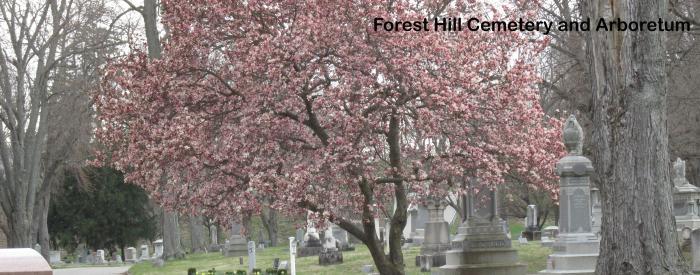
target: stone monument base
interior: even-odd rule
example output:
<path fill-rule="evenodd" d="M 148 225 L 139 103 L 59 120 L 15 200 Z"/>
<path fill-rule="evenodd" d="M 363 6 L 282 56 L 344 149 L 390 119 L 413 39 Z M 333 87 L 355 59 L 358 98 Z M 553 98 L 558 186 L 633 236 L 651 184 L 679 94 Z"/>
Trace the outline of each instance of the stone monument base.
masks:
<path fill-rule="evenodd" d="M 525 238 L 529 241 L 534 241 L 541 240 L 541 231 L 523 231 L 521 235 L 521 236 Z"/>
<path fill-rule="evenodd" d="M 595 269 L 597 261 L 599 248 L 599 241 L 595 235 L 591 233 L 585 233 L 581 234 L 560 234 L 553 245 L 553 254 L 549 255 L 547 261 L 547 269 L 539 272 L 538 274 L 565 274 L 590 275 L 595 274 Z"/>
<path fill-rule="evenodd" d="M 248 254 L 247 243 L 245 239 L 240 236 L 234 236 L 233 238 L 222 246 L 221 249 L 222 254 L 226 257 L 234 257 L 247 256 Z"/>
<path fill-rule="evenodd" d="M 433 254 L 423 254 L 416 256 L 415 261 L 416 267 L 420 267 L 424 266 L 421 264 L 421 258 L 427 256 L 425 255 L 430 255 L 431 263 L 430 267 L 438 267 L 442 266 L 446 264 L 446 256 L 443 251 L 443 253 Z"/>
<path fill-rule="evenodd" d="M 465 225 L 461 226 L 458 230 L 458 234 L 455 238 L 452 243 L 453 250 L 445 252 L 446 264 L 436 270 L 433 274 L 440 275 L 524 275 L 527 271 L 527 265 L 522 263 L 518 262 L 518 255 L 516 250 L 512 248 L 511 241 L 506 235 L 503 230 L 503 221 L 492 221 L 470 218 Z"/>
<path fill-rule="evenodd" d="M 341 251 L 331 251 L 321 252 L 319 255 L 319 265 L 326 265 L 339 264 L 343 262 L 343 256 Z"/>
<path fill-rule="evenodd" d="M 297 257 L 303 257 L 314 256 L 319 255 L 322 251 L 323 253 L 324 248 L 319 246 L 320 247 L 304 247 L 298 248 L 297 255 Z"/>
<path fill-rule="evenodd" d="M 510 248 L 492 248 L 488 249 L 479 249 L 467 252 L 465 251 L 450 251 L 446 252 L 447 264 L 443 266 L 434 274 L 447 275 L 486 275 L 501 274 L 505 275 L 516 274 L 526 274 L 527 270 L 527 264 L 518 263 L 517 250 Z"/>

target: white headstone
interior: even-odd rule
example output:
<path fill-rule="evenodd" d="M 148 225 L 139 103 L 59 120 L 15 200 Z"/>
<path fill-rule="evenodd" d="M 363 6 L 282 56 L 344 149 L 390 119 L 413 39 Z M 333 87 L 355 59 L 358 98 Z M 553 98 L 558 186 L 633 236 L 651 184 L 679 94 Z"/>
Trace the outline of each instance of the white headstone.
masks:
<path fill-rule="evenodd" d="M 149 249 L 148 245 L 142 245 L 141 247 L 141 251 L 140 260 L 148 260 L 150 256 L 149 253 Z"/>
<path fill-rule="evenodd" d="M 132 247 L 128 247 L 125 251 L 125 261 L 128 262 L 136 262 L 136 248 Z"/>
<path fill-rule="evenodd" d="M 334 236 L 333 235 L 333 230 L 331 226 L 328 226 L 326 230 L 324 232 L 324 238 L 323 247 L 327 250 L 336 250 L 336 240 Z"/>
<path fill-rule="evenodd" d="M 528 242 L 527 238 L 526 238 L 522 236 L 521 235 L 518 239 L 519 243 L 522 244 L 528 244 Z"/>
<path fill-rule="evenodd" d="M 49 263 L 52 264 L 58 264 L 62 263 L 61 260 L 61 252 L 59 251 L 49 251 Z"/>
<path fill-rule="evenodd" d="M 255 268 L 256 264 L 255 246 L 255 242 L 253 241 L 249 241 L 248 244 L 248 256 L 249 260 L 248 267 L 248 274 L 252 274 L 252 270 Z"/>
<path fill-rule="evenodd" d="M 98 250 L 96 251 L 96 255 L 95 262 L 98 264 L 102 264 L 106 263 L 105 259 L 105 255 L 104 250 Z"/>
<path fill-rule="evenodd" d="M 290 261 L 290 275 L 296 275 L 295 269 L 295 265 L 296 249 L 297 244 L 294 237 L 289 237 L 289 241 Z"/>
<path fill-rule="evenodd" d="M 159 239 L 153 242 L 154 248 L 154 258 L 158 258 L 162 256 L 164 252 L 163 240 L 161 239 Z"/>

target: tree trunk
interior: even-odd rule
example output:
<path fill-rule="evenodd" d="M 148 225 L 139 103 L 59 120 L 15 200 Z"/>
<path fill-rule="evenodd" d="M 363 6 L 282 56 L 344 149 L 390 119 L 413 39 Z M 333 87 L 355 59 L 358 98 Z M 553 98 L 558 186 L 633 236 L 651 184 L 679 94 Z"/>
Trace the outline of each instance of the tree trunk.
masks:
<path fill-rule="evenodd" d="M 270 241 L 270 246 L 275 247 L 278 243 L 278 235 L 277 237 L 278 230 L 277 211 L 269 207 L 268 211 L 262 211 L 261 219 L 264 226 L 267 232 L 268 238 Z"/>
<path fill-rule="evenodd" d="M 9 234 L 7 236 L 8 247 L 13 248 L 32 248 L 32 245 L 34 238 L 31 233 L 31 225 L 30 220 L 25 213 L 27 209 L 18 209 L 9 215 L 7 215 L 8 219 Z"/>
<path fill-rule="evenodd" d="M 184 257 L 184 253 L 181 246 L 180 236 L 179 232 L 178 215 L 177 213 L 167 211 L 163 211 L 163 238 L 164 252 L 163 259 L 166 260 L 175 259 L 179 259 Z"/>
<path fill-rule="evenodd" d="M 125 262 L 126 258 L 125 260 L 125 247 L 124 245 L 120 245 L 120 251 L 121 255 L 120 256 L 122 260 L 122 262 Z"/>
<path fill-rule="evenodd" d="M 243 228 L 243 236 L 244 234 L 246 240 L 248 241 L 252 240 L 253 233 L 252 230 L 252 214 L 250 213 L 245 213 L 242 218 L 241 221 L 241 225 Z M 231 234 L 238 234 L 235 232 L 231 232 Z"/>
<path fill-rule="evenodd" d="M 601 250 L 596 269 L 597 274 L 689 274 L 682 260 L 676 238 L 676 228 L 672 208 L 672 185 L 669 174 L 669 163 L 666 96 L 667 86 L 665 67 L 666 53 L 662 33 L 657 31 L 634 32 L 602 31 L 590 31 L 587 47 L 592 82 L 594 131 L 593 136 L 596 172 L 600 178 L 600 188 L 603 206 Z M 664 18 L 667 11 L 666 0 L 597 0 L 593 1 L 581 1 L 592 20 L 617 18 L 629 22 Z"/>
<path fill-rule="evenodd" d="M 344 229 L 350 234 L 354 236 L 366 245 L 372 257 L 374 263 L 380 275 L 401 275 L 405 274 L 403 260 L 398 263 L 391 261 L 394 260 L 390 256 L 393 249 L 396 249 L 390 245 L 390 255 L 385 255 L 384 248 L 377 236 L 375 225 L 375 221 L 372 217 L 371 210 L 366 206 L 371 204 L 366 204 L 363 208 L 363 228 L 361 229 L 350 223 L 339 223 L 338 226 Z M 368 193 L 363 190 L 369 190 L 368 184 L 362 184 L 363 193 L 366 197 Z M 396 234 L 390 233 L 389 238 L 389 242 L 391 243 Z M 394 226 L 389 230 L 394 231 Z M 400 243 L 400 234 L 398 240 Z M 401 252 L 399 247 L 399 253 Z"/>
<path fill-rule="evenodd" d="M 191 246 L 191 250 L 193 253 L 202 252 L 206 249 L 206 243 L 205 238 L 203 221 L 203 217 L 201 216 L 190 215 L 189 220 L 190 224 Z"/>

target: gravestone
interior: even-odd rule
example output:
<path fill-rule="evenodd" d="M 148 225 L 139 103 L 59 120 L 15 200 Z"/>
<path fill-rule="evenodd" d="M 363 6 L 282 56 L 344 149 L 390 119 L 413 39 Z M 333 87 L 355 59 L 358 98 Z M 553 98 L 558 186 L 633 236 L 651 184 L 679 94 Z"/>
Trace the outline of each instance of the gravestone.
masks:
<path fill-rule="evenodd" d="M 303 238 L 303 246 L 299 248 L 297 256 L 300 257 L 315 256 L 320 254 L 324 249 L 320 239 L 319 233 L 317 231 L 314 224 L 309 219 L 308 223 L 306 233 Z"/>
<path fill-rule="evenodd" d="M 521 236 L 518 238 L 519 244 L 523 245 L 521 244 L 528 244 L 528 239 L 526 237 L 522 236 Z"/>
<path fill-rule="evenodd" d="M 222 254 L 226 257 L 238 257 L 247 255 L 247 242 L 245 238 L 241 234 L 242 225 L 232 221 L 231 225 L 230 236 L 225 242 L 221 250 Z"/>
<path fill-rule="evenodd" d="M 548 236 L 542 236 L 541 241 L 541 243 L 540 241 L 542 247 L 552 247 L 554 242 L 554 240 L 549 238 Z"/>
<path fill-rule="evenodd" d="M 144 245 L 141 246 L 141 251 L 140 258 L 138 259 L 142 260 L 140 261 L 147 260 L 150 258 L 149 251 L 149 246 L 144 244 Z"/>
<path fill-rule="evenodd" d="M 484 275 L 488 274 L 511 275 L 524 275 L 527 270 L 527 265 L 518 262 L 518 253 L 512 246 L 511 240 L 504 231 L 503 222 L 499 215 L 498 204 L 498 195 L 496 189 L 483 188 L 477 191 L 475 179 L 467 180 L 469 186 L 467 194 L 463 197 L 466 219 L 459 227 L 457 236 L 452 241 L 450 250 L 445 252 L 446 264 L 436 270 L 433 274 L 441 275 L 454 274 L 473 274 Z"/>
<path fill-rule="evenodd" d="M 424 205 L 418 204 L 413 206 L 413 208 L 409 212 L 410 217 L 411 231 L 409 235 L 409 239 L 412 244 L 417 245 L 422 245 L 424 240 L 425 232 L 425 226 L 429 219 L 429 215 L 428 210 Z"/>
<path fill-rule="evenodd" d="M 114 255 L 113 253 L 112 261 L 117 263 L 121 263 L 123 262 L 122 259 L 121 255 L 115 253 Z"/>
<path fill-rule="evenodd" d="M 159 239 L 153 242 L 154 248 L 154 253 L 153 257 L 155 258 L 159 258 L 162 257 L 164 251 L 163 240 L 161 239 Z"/>
<path fill-rule="evenodd" d="M 602 206 L 600 198 L 600 192 L 598 188 L 591 188 L 591 192 L 592 216 L 591 221 L 592 219 L 592 231 L 596 236 L 600 237 L 600 233 L 602 221 Z"/>
<path fill-rule="evenodd" d="M 256 261 L 255 242 L 250 240 L 247 244 L 247 248 L 248 258 L 249 259 L 248 264 L 248 274 L 252 274 L 253 269 L 257 268 L 256 267 Z"/>
<path fill-rule="evenodd" d="M 278 266 L 277 269 L 280 270 L 287 270 L 289 269 L 289 265 L 288 261 L 280 261 Z"/>
<path fill-rule="evenodd" d="M 691 239 L 691 251 L 692 267 L 692 271 L 695 272 L 700 272 L 700 229 L 696 229 L 692 231 L 690 239 Z"/>
<path fill-rule="evenodd" d="M 428 220 L 425 224 L 425 231 L 424 240 L 421 246 L 420 254 L 416 258 L 416 262 L 417 266 L 420 266 L 420 256 L 425 255 L 430 255 L 431 263 L 431 267 L 439 267 L 445 264 L 445 256 L 444 252 L 451 249 L 449 231 L 449 224 L 444 219 L 444 212 L 446 205 L 444 201 L 437 199 L 432 199 L 427 202 L 426 208 L 428 211 Z"/>
<path fill-rule="evenodd" d="M 319 265 L 328 265 L 342 263 L 343 259 L 342 254 L 338 247 L 338 243 L 333 234 L 332 226 L 329 226 L 324 232 L 323 251 L 319 255 Z"/>
<path fill-rule="evenodd" d="M 547 262 L 547 269 L 539 272 L 542 274 L 560 274 L 564 273 L 589 274 L 594 274 L 599 250 L 599 240 L 592 230 L 591 222 L 590 179 L 593 169 L 591 161 L 582 155 L 583 138 L 584 134 L 574 115 L 571 115 L 565 123 L 563 133 L 564 142 L 568 155 L 559 160 L 556 166 L 556 171 L 560 178 L 560 188 L 559 192 L 560 204 L 559 228 L 560 232 L 553 245 L 553 253 L 549 255 Z"/>
<path fill-rule="evenodd" d="M 104 264 L 106 263 L 105 258 L 105 254 L 104 250 L 97 250 L 95 254 L 95 263 L 98 264 Z"/>
<path fill-rule="evenodd" d="M 60 264 L 64 263 L 61 261 L 61 251 L 49 251 L 49 263 L 52 264 Z"/>
<path fill-rule="evenodd" d="M 548 226 L 544 228 L 543 227 L 542 234 L 543 236 L 547 236 L 550 239 L 555 239 L 559 234 L 559 227 L 557 226 Z"/>
<path fill-rule="evenodd" d="M 542 230 L 542 234 L 541 245 L 544 247 L 552 247 L 554 242 L 554 241 L 559 234 L 559 227 L 557 226 L 547 226 Z"/>
<path fill-rule="evenodd" d="M 332 228 L 331 226 L 328 226 L 326 230 L 324 231 L 323 242 L 323 246 L 325 250 L 337 250 L 338 248 L 337 241 L 333 235 Z"/>
<path fill-rule="evenodd" d="M 0 249 L 0 274 L 25 275 L 49 275 L 53 274 L 52 269 L 40 253 L 30 248 L 12 248 L 10 249 Z"/>
<path fill-rule="evenodd" d="M 294 237 L 289 237 L 289 242 L 290 262 L 290 275 L 296 275 L 295 264 L 295 260 L 297 253 L 297 242 L 296 242 Z"/>
<path fill-rule="evenodd" d="M 302 246 L 304 245 L 303 241 L 305 233 L 303 229 L 300 228 L 296 230 L 295 240 L 300 243 L 298 244 Z"/>
<path fill-rule="evenodd" d="M 349 251 L 354 250 L 354 246 L 350 243 L 349 236 L 348 232 L 338 226 L 334 224 L 332 225 L 331 226 L 332 230 L 332 234 L 337 241 L 339 246 L 340 251 Z"/>
<path fill-rule="evenodd" d="M 128 247 L 125 251 L 125 260 L 126 262 L 130 262 L 132 263 L 137 262 L 136 253 L 136 248 L 132 247 Z"/>
<path fill-rule="evenodd" d="M 522 232 L 522 236 L 528 239 L 528 241 L 537 240 L 541 239 L 541 233 L 537 224 L 537 210 L 536 205 L 528 205 L 527 210 L 526 227 L 524 232 Z"/>
<path fill-rule="evenodd" d="M 420 271 L 423 272 L 430 272 L 432 267 L 433 261 L 433 255 L 421 255 L 419 256 L 420 266 Z"/>
<path fill-rule="evenodd" d="M 685 228 L 692 230 L 700 228 L 700 221 L 698 200 L 700 202 L 700 188 L 693 185 L 686 179 L 685 174 L 686 164 L 682 159 L 678 158 L 673 165 L 675 171 L 673 180 L 674 188 L 674 193 L 673 197 L 674 203 L 674 215 L 676 222 L 678 233 Z"/>
<path fill-rule="evenodd" d="M 86 248 L 84 243 L 82 243 L 78 245 L 74 253 L 75 255 L 76 261 L 79 263 L 85 263 L 86 261 L 86 257 L 88 254 L 88 252 Z"/>
<path fill-rule="evenodd" d="M 209 221 L 212 223 L 209 227 L 210 237 L 210 243 L 207 250 L 209 251 L 216 252 L 220 251 L 221 247 L 218 242 L 218 228 L 214 223 L 213 225 L 213 221 Z"/>

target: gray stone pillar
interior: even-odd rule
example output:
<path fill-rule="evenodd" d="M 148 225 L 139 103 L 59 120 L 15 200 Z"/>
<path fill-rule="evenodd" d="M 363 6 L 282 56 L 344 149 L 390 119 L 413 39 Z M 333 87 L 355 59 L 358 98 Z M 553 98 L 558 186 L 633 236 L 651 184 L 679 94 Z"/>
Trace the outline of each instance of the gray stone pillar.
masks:
<path fill-rule="evenodd" d="M 700 272 L 700 229 L 696 229 L 692 231 L 691 236 L 691 247 L 692 271 L 695 272 Z"/>
<path fill-rule="evenodd" d="M 592 229 L 591 214 L 590 176 L 594 170 L 591 161 L 582 155 L 583 132 L 574 115 L 571 115 L 565 123 L 563 133 L 564 143 L 568 152 L 567 156 L 563 157 L 557 164 L 556 171 L 560 178 L 560 206 L 559 227 L 560 233 L 553 246 L 554 253 L 548 256 L 547 269 L 540 272 L 540 274 L 558 274 L 576 272 L 576 274 L 594 274 L 599 250 L 599 241 Z"/>
<path fill-rule="evenodd" d="M 449 229 L 449 225 L 444 218 L 444 211 L 446 207 L 446 203 L 440 200 L 434 199 L 436 200 L 430 200 L 426 207 L 428 211 L 428 220 L 425 224 L 425 230 L 424 241 L 421 247 L 420 255 L 430 255 L 432 260 L 431 267 L 438 267 L 445 264 L 445 257 L 444 252 L 450 249 Z M 417 265 L 420 265 L 420 256 L 417 256 L 416 261 Z"/>
<path fill-rule="evenodd" d="M 526 230 L 522 233 L 522 237 L 525 237 L 528 241 L 539 240 L 541 239 L 541 232 L 539 229 L 537 222 L 537 209 L 536 205 L 528 205 L 527 207 Z"/>

